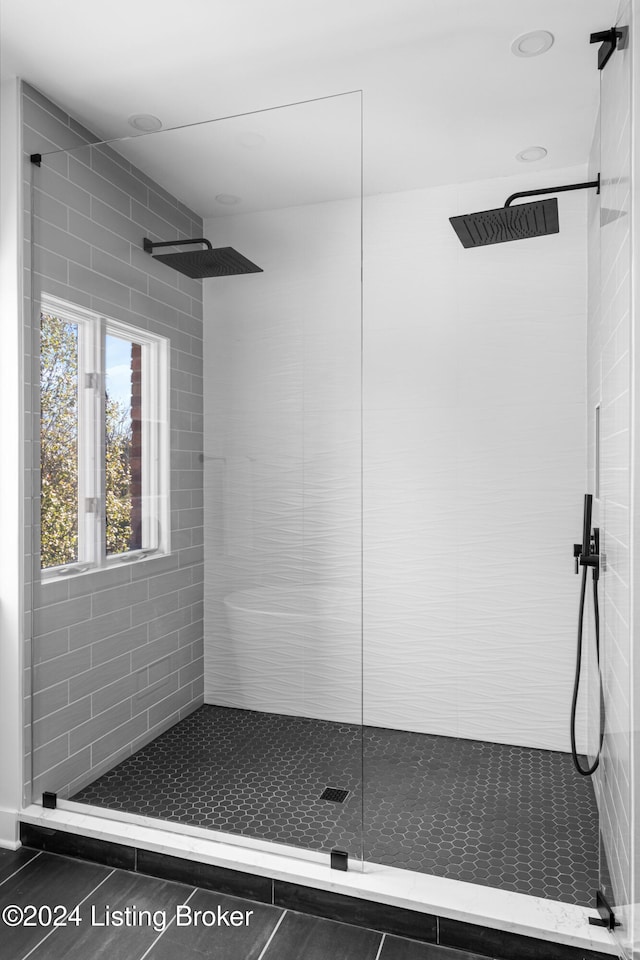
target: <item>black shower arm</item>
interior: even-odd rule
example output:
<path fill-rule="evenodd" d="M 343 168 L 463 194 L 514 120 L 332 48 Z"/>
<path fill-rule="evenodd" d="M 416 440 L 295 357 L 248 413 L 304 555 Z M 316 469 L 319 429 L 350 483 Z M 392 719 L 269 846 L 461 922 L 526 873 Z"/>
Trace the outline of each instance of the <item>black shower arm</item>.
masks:
<path fill-rule="evenodd" d="M 176 245 L 195 244 L 202 243 L 206 245 L 209 250 L 213 250 L 212 245 L 206 238 L 202 238 L 186 240 L 181 240 L 157 242 L 152 242 L 147 238 L 143 238 L 143 249 L 150 254 L 154 247 L 178 246 Z"/>
<path fill-rule="evenodd" d="M 592 188 L 596 188 L 598 193 L 600 192 L 600 174 L 598 174 L 597 180 L 593 181 L 534 190 L 517 192 L 509 196 L 505 202 L 504 206 L 509 207 L 515 199 L 534 196 L 551 194 L 582 189 Z"/>

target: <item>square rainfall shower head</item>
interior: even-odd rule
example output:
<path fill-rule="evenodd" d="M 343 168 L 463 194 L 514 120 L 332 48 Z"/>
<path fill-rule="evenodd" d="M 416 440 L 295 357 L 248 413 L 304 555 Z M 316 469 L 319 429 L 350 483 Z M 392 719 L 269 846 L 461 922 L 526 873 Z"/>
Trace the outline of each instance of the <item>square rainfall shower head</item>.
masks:
<path fill-rule="evenodd" d="M 451 223 L 463 246 L 467 248 L 547 235 L 559 232 L 557 198 L 553 198 L 513 205 L 449 218 Z"/>
<path fill-rule="evenodd" d="M 155 259 L 194 279 L 235 275 L 262 272 L 263 270 L 231 247 L 222 247 L 213 249 L 199 250 L 157 255 L 153 255 Z"/>

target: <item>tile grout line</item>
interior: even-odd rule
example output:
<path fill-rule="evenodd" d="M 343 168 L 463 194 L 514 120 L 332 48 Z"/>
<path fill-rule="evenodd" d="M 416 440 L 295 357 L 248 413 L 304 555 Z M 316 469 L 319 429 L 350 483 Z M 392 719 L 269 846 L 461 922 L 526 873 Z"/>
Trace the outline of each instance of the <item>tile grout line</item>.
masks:
<path fill-rule="evenodd" d="M 387 934 L 386 933 L 382 933 L 381 940 L 375 957 L 374 960 L 379 960 L 386 938 Z"/>
<path fill-rule="evenodd" d="M 259 955 L 256 960 L 263 960 L 265 954 L 276 934 L 284 918 L 288 911 L 285 909 L 282 913 L 275 926 L 272 932 Z M 145 960 L 142 957 L 141 960 Z"/>
<path fill-rule="evenodd" d="M 116 868 L 113 868 L 107 876 L 91 890 L 89 892 L 86 896 L 73 907 L 70 913 L 77 909 L 87 900 L 116 872 Z M 45 936 L 28 951 L 22 958 L 22 960 L 26 960 L 34 951 L 56 931 L 57 927 L 53 926 L 52 927 Z"/>
<path fill-rule="evenodd" d="M 175 912 L 174 915 L 169 923 L 164 930 L 162 930 L 139 959 L 140 960 L 144 960 L 161 938 L 174 923 L 175 921 Z M 194 888 L 187 898 L 181 905 L 182 906 L 186 905 L 199 889 L 195 886 Z"/>
<path fill-rule="evenodd" d="M 5 883 L 27 866 L 35 861 L 41 855 L 43 851 L 38 851 L 38 853 L 20 866 L 12 873 L 0 882 L 0 886 Z"/>

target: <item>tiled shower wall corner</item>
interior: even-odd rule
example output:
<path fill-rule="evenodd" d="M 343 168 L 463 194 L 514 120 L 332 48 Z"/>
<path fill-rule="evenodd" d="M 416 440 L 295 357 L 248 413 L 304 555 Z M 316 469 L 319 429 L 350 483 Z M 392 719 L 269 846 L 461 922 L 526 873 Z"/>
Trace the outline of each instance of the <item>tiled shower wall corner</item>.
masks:
<path fill-rule="evenodd" d="M 600 497 L 593 520 L 601 529 L 601 551 L 605 559 L 600 583 L 601 641 L 606 723 L 602 761 L 594 779 L 600 816 L 602 845 L 612 885 L 606 892 L 622 925 L 617 935 L 630 956 L 632 887 L 631 856 L 632 793 L 631 772 L 631 697 L 632 639 L 630 631 L 630 406 L 631 348 L 631 49 L 624 43 L 614 54 L 601 74 L 601 113 L 592 151 L 591 173 L 601 172 L 601 196 L 590 195 L 589 242 L 588 392 L 589 465 L 590 491 L 594 489 L 595 432 L 594 413 L 596 404 L 600 402 Z M 597 744 L 598 695 L 592 698 L 591 744 Z M 620 7 L 617 23 L 629 27 L 633 6 L 627 2 Z M 587 649 L 593 651 L 594 637 L 591 628 Z M 597 689 L 593 668 L 590 672 L 592 689 Z"/>
<path fill-rule="evenodd" d="M 38 530 L 39 419 L 31 388 L 38 376 L 38 355 L 26 356 L 27 528 L 25 539 L 34 551 L 27 559 L 27 629 L 31 631 L 33 675 L 26 678 L 25 720 L 32 725 L 34 751 L 25 764 L 25 799 L 29 801 L 32 769 L 34 801 L 47 789 L 66 797 L 199 706 L 203 696 L 202 285 L 155 262 L 141 249 L 144 235 L 159 240 L 202 235 L 202 220 L 111 148 L 84 145 L 98 139 L 28 84 L 23 84 L 25 179 L 34 178 L 33 211 L 28 182 L 25 187 L 25 292 L 33 290 L 34 307 L 25 303 L 25 347 L 38 342 L 28 320 L 39 323 L 38 296 L 45 292 L 170 339 L 171 555 L 43 584 L 32 574 L 39 558 L 32 530 Z M 29 163 L 28 154 L 77 147 L 81 149 L 44 158 L 40 170 Z"/>

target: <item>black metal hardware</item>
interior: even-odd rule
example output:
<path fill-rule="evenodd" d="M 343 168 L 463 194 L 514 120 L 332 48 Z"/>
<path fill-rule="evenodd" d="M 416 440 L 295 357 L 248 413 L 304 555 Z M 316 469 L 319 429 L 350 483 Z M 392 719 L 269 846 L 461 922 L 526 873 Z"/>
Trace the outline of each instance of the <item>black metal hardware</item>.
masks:
<path fill-rule="evenodd" d="M 575 560 L 575 573 L 579 574 L 579 566 L 591 567 L 593 571 L 593 580 L 599 580 L 600 561 L 600 551 L 599 528 L 591 529 L 592 513 L 592 494 L 586 494 L 584 503 L 582 543 L 573 545 L 573 556 Z"/>
<path fill-rule="evenodd" d="M 596 891 L 596 907 L 600 916 L 599 918 L 589 917 L 589 924 L 591 925 L 604 927 L 612 931 L 615 927 L 620 926 L 620 922 L 616 918 L 613 910 L 605 898 L 601 891 Z"/>
<path fill-rule="evenodd" d="M 577 575 L 579 572 L 579 559 L 582 553 L 582 543 L 577 543 L 579 544 L 574 543 L 573 548 L 573 554 L 575 561 L 575 574 Z"/>
<path fill-rule="evenodd" d="M 594 579 L 599 579 L 600 558 L 599 549 L 599 528 L 595 528 L 590 539 L 588 555 L 583 553 L 583 544 L 573 544 L 573 555 L 575 562 L 575 573 L 579 574 L 579 566 L 583 566 L 592 567 L 594 571 Z"/>
<path fill-rule="evenodd" d="M 42 156 L 40 153 L 35 153 L 30 155 L 30 162 L 35 165 L 39 167 L 41 166 Z"/>
<path fill-rule="evenodd" d="M 143 250 L 150 254 L 155 247 L 161 247 L 204 243 L 209 250 L 213 250 L 211 242 L 205 238 L 201 238 L 188 240 L 181 240 L 157 242 L 152 242 L 147 238 L 143 238 Z"/>
<path fill-rule="evenodd" d="M 618 45 L 618 40 L 622 38 L 624 34 L 623 30 L 613 27 L 607 30 L 594 33 L 590 35 L 590 44 L 598 43 L 602 44 L 598 52 L 598 70 L 603 70 Z"/>
<path fill-rule="evenodd" d="M 49 809 L 56 809 L 57 805 L 57 794 L 54 792 L 43 792 L 42 797 L 42 807 Z"/>
<path fill-rule="evenodd" d="M 605 706 L 600 659 L 600 626 L 598 592 L 598 584 L 600 565 L 600 545 L 599 528 L 591 528 L 593 495 L 585 494 L 584 501 L 582 543 L 572 545 L 577 575 L 580 566 L 584 567 L 581 584 L 578 619 L 576 662 L 570 716 L 570 735 L 572 760 L 577 773 L 583 776 L 592 776 L 599 766 L 604 743 L 605 731 Z M 594 761 L 586 767 L 582 765 L 577 751 L 576 738 L 576 716 L 581 674 L 584 616 L 588 570 L 590 566 L 592 570 L 592 581 L 596 663 L 597 663 L 600 707 L 600 727 L 598 748 Z"/>
<path fill-rule="evenodd" d="M 582 555 L 586 556 L 590 554 L 592 511 L 592 495 L 586 493 L 584 500 L 583 521 L 582 544 Z"/>
<path fill-rule="evenodd" d="M 153 242 L 148 238 L 143 238 L 143 249 L 156 260 L 194 279 L 201 279 L 264 272 L 261 268 L 231 247 L 213 248 L 211 242 L 205 238 L 181 239 Z M 152 252 L 156 247 L 172 247 L 195 244 L 204 244 L 206 249 L 157 254 Z"/>
<path fill-rule="evenodd" d="M 580 553 L 578 561 L 580 566 L 591 567 L 593 571 L 593 580 L 597 581 L 599 578 L 600 562 L 599 543 L 599 528 L 594 528 L 593 533 L 589 536 L 587 552 L 584 552 L 584 545 L 580 545 Z M 576 545 L 574 543 L 574 558 Z"/>
<path fill-rule="evenodd" d="M 512 205 L 514 200 L 521 198 L 532 198 L 554 193 L 593 188 L 600 192 L 600 173 L 596 180 L 517 192 L 507 198 L 503 207 L 449 218 L 452 226 L 465 249 L 485 245 L 551 235 L 559 233 L 558 202 L 556 197 L 542 200 L 530 200 L 526 203 Z"/>
<path fill-rule="evenodd" d="M 331 869 L 339 870 L 344 872 L 348 871 L 348 852 L 335 848 L 331 851 L 330 858 L 330 863 Z"/>
<path fill-rule="evenodd" d="M 589 541 L 589 552 L 585 555 L 581 555 L 580 560 L 581 565 L 593 568 L 593 580 L 597 581 L 599 579 L 600 563 L 599 538 L 599 528 L 593 528 L 593 532 Z"/>
<path fill-rule="evenodd" d="M 592 188 L 596 188 L 598 193 L 600 193 L 600 174 L 598 174 L 597 179 L 594 181 L 558 186 L 548 188 L 517 192 L 509 196 L 505 202 L 504 206 L 509 207 L 514 200 L 519 198 L 526 197 L 544 195 L 553 193 L 564 192 L 582 189 Z"/>

